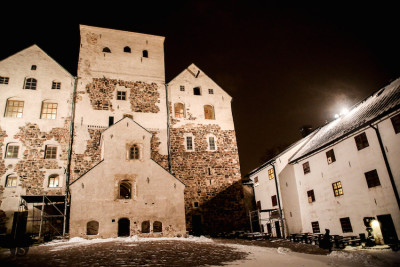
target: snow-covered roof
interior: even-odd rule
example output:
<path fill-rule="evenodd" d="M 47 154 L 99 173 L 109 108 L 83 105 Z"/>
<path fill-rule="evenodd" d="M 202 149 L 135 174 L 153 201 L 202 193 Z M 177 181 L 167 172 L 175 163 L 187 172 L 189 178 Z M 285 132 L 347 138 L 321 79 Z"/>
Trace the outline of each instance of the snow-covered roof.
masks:
<path fill-rule="evenodd" d="M 400 78 L 390 83 L 390 84 L 374 93 L 362 101 L 352 107 L 348 113 L 329 123 L 319 128 L 313 137 L 294 155 L 290 161 L 292 163 L 297 161 L 324 148 L 337 142 L 341 139 L 356 131 L 373 123 L 385 116 L 399 109 L 400 107 Z"/>

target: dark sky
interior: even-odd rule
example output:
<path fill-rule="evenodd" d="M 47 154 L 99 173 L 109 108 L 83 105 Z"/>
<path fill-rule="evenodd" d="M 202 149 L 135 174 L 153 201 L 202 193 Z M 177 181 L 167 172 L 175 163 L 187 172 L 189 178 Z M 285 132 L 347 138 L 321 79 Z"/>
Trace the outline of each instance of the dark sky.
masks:
<path fill-rule="evenodd" d="M 322 1 L 317 5 L 303 0 L 300 5 L 283 5 L 276 1 L 161 1 L 150 1 L 140 4 L 135 1 L 97 1 L 83 8 L 71 2 L 66 4 L 56 1 L 46 5 L 21 3 L 15 7 L 3 8 L 0 20 L 2 27 L 0 42 L 0 60 L 33 44 L 38 45 L 72 74 L 76 75 L 79 48 L 79 24 L 166 36 L 165 47 L 166 77 L 168 82 L 193 62 L 234 98 L 232 105 L 243 176 L 260 164 L 260 158 L 266 149 L 279 145 L 292 143 L 301 138 L 299 127 L 309 123 L 315 128 L 330 120 L 345 106 L 349 107 L 400 76 L 400 52 L 398 39 L 400 26 L 397 6 L 375 2 L 371 5 L 364 2 L 360 5 L 346 3 Z"/>

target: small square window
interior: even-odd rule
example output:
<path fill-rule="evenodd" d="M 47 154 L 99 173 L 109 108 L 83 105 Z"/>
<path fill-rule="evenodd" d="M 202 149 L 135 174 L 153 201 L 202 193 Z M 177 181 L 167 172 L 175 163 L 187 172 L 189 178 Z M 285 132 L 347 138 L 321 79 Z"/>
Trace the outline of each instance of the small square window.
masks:
<path fill-rule="evenodd" d="M 310 173 L 310 167 L 309 162 L 305 162 L 303 165 L 303 170 L 304 174 Z"/>
<path fill-rule="evenodd" d="M 327 151 L 326 154 L 328 164 L 330 164 L 336 161 L 334 151 L 332 148 L 331 150 Z"/>
<path fill-rule="evenodd" d="M 333 190 L 335 197 L 342 195 L 343 195 L 343 191 L 342 186 L 340 181 L 336 182 L 332 184 Z"/>
<path fill-rule="evenodd" d="M 192 89 L 194 90 L 193 91 L 194 95 L 201 95 L 201 92 L 200 87 L 196 87 Z"/>
<path fill-rule="evenodd" d="M 268 170 L 268 174 L 269 180 L 275 179 L 274 178 L 274 172 L 273 168 L 272 168 Z"/>
<path fill-rule="evenodd" d="M 31 70 L 36 70 L 37 68 L 37 66 L 36 65 L 32 65 L 31 68 Z"/>
<path fill-rule="evenodd" d="M 344 218 L 340 218 L 340 221 L 343 233 L 352 232 L 353 232 L 352 227 L 349 216 Z"/>
<path fill-rule="evenodd" d="M 355 139 L 356 145 L 358 150 L 362 150 L 364 148 L 368 147 L 369 145 L 367 137 L 365 133 L 365 132 L 362 133 L 354 137 Z"/>
<path fill-rule="evenodd" d="M 213 89 L 208 89 L 209 94 L 213 94 L 214 93 Z"/>
<path fill-rule="evenodd" d="M 313 222 L 311 222 L 312 226 L 313 233 L 320 233 L 320 231 L 319 222 L 317 221 Z"/>
<path fill-rule="evenodd" d="M 57 157 L 57 147 L 55 146 L 46 146 L 45 151 L 45 159 L 56 159 Z"/>
<path fill-rule="evenodd" d="M 57 175 L 52 175 L 50 176 L 49 177 L 49 182 L 48 187 L 59 187 L 59 176 Z"/>
<path fill-rule="evenodd" d="M 8 84 L 9 82 L 9 77 L 4 77 L 0 76 L 0 84 Z"/>
<path fill-rule="evenodd" d="M 53 80 L 52 84 L 52 88 L 50 89 L 55 89 L 59 90 L 61 87 L 61 82 L 54 82 Z"/>
<path fill-rule="evenodd" d="M 380 182 L 378 174 L 376 169 L 365 173 L 366 180 L 368 185 L 368 188 L 379 186 L 381 185 Z"/>
<path fill-rule="evenodd" d="M 199 203 L 198 202 L 194 202 L 193 204 L 194 208 L 198 208 L 199 207 Z"/>
<path fill-rule="evenodd" d="M 400 114 L 397 114 L 397 115 L 391 118 L 391 120 L 394 130 L 396 134 L 399 133 L 400 133 Z"/>
<path fill-rule="evenodd" d="M 11 175 L 7 177 L 6 182 L 6 187 L 16 187 L 17 185 L 17 177 L 15 176 L 11 176 Z"/>
<path fill-rule="evenodd" d="M 6 158 L 18 158 L 19 146 L 15 145 L 8 145 L 7 147 Z"/>
<path fill-rule="evenodd" d="M 277 206 L 277 197 L 278 196 L 275 195 L 271 196 L 272 206 Z"/>
<path fill-rule="evenodd" d="M 185 91 L 185 86 L 181 85 L 180 87 L 180 91 Z"/>
<path fill-rule="evenodd" d="M 254 183 L 257 184 L 258 184 L 259 181 L 258 176 L 254 178 Z"/>
<path fill-rule="evenodd" d="M 311 203 L 315 201 L 314 191 L 313 190 L 309 190 L 308 192 L 307 190 L 308 202 Z"/>
<path fill-rule="evenodd" d="M 186 149 L 189 150 L 193 150 L 193 138 L 191 136 L 187 136 L 186 139 Z"/>
<path fill-rule="evenodd" d="M 124 91 L 117 91 L 117 100 L 126 100 L 126 92 Z"/>

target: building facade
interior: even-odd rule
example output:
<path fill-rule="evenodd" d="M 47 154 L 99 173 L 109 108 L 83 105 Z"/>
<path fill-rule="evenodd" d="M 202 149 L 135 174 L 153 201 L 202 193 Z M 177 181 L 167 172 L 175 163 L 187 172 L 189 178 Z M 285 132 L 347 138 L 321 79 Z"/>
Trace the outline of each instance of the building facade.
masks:
<path fill-rule="evenodd" d="M 346 114 L 335 120 L 315 130 L 310 136 L 305 138 L 302 146 L 295 151 L 283 153 L 288 155 L 288 170 L 279 174 L 280 187 L 285 217 L 288 228 L 288 233 L 299 233 L 304 232 L 323 233 L 325 229 L 330 229 L 331 233 L 346 236 L 357 235 L 361 233 L 367 234 L 364 218 L 374 218 L 372 228 L 377 244 L 390 243 L 398 239 L 400 232 L 400 204 L 398 192 L 400 188 L 400 133 L 400 78 L 385 87 L 379 90 L 356 105 Z"/>

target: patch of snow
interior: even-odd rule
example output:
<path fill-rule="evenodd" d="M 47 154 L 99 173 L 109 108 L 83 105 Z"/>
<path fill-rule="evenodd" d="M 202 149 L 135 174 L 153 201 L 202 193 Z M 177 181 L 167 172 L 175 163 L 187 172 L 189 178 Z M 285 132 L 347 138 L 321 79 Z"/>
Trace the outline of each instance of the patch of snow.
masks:
<path fill-rule="evenodd" d="M 291 252 L 292 251 L 288 248 L 280 247 L 278 247 L 277 252 L 280 254 L 286 254 Z"/>

